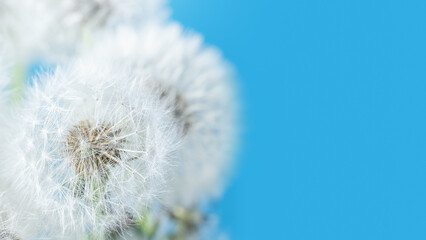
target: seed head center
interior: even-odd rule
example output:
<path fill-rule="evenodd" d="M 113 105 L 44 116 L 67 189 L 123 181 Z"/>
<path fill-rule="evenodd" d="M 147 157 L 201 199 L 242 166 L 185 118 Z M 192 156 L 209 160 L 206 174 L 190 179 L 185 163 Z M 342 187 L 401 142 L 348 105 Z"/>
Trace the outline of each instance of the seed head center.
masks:
<path fill-rule="evenodd" d="M 70 130 L 67 136 L 66 143 L 66 151 L 77 174 L 85 176 L 89 176 L 97 173 L 102 174 L 107 174 L 108 166 L 112 166 L 120 162 L 121 155 L 119 148 L 124 142 L 126 140 L 118 138 L 121 132 L 121 129 L 115 129 L 110 123 L 103 123 L 93 124 L 88 121 L 81 121 Z"/>

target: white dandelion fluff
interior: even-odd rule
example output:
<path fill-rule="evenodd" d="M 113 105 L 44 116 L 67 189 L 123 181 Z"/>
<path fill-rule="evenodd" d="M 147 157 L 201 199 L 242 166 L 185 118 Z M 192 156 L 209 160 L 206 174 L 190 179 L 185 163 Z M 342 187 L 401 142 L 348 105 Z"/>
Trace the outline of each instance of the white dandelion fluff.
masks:
<path fill-rule="evenodd" d="M 53 33 L 55 28 L 54 26 L 49 26 L 53 21 L 52 16 L 44 6 L 37 1 L 33 0 L 22 0 L 18 1 L 10 0 L 0 1 L 0 44 L 4 53 L 4 57 L 10 62 L 19 63 L 32 60 L 32 58 L 40 57 L 41 55 L 45 55 L 52 50 L 51 46 L 56 40 L 56 38 L 52 38 L 49 33 Z M 55 55 L 54 51 L 50 52 Z"/>
<path fill-rule="evenodd" d="M 137 21 L 143 22 L 143 20 L 148 20 L 152 21 L 166 18 L 166 8 L 163 0 L 65 0 L 61 1 L 49 0 L 44 0 L 47 5 L 58 11 L 58 19 L 67 27 L 75 25 L 82 27 L 102 27 L 100 26 L 128 23 L 137 23 Z"/>
<path fill-rule="evenodd" d="M 53 75 L 45 75 L 40 77 L 41 84 L 30 90 L 23 101 L 22 107 L 8 123 L 8 138 L 3 140 L 1 161 L 3 166 L 0 175 L 3 184 L 8 186 L 8 196 L 15 210 L 25 213 L 22 221 L 29 225 L 38 225 L 33 230 L 36 235 L 42 236 L 46 234 L 60 238 L 79 239 L 86 235 L 93 236 L 102 236 L 108 232 L 122 229 L 129 217 L 136 216 L 156 197 L 165 181 L 168 167 L 179 140 L 176 127 L 166 111 L 142 86 L 143 80 L 137 79 L 126 73 L 125 68 L 104 67 L 94 67 L 77 63 L 65 68 L 58 68 Z"/>
<path fill-rule="evenodd" d="M 191 207 L 220 196 L 228 176 L 235 145 L 235 134 L 236 130 L 235 117 L 235 101 L 232 71 L 216 49 L 209 47 L 205 47 L 201 36 L 193 33 L 184 33 L 180 25 L 175 24 L 149 24 L 136 31 L 131 28 L 125 27 L 118 30 L 114 36 L 107 35 L 98 40 L 97 49 L 87 54 L 106 61 L 127 62 L 133 66 L 134 73 L 147 79 L 146 86 L 156 92 L 158 98 L 166 108 L 171 109 L 175 119 L 179 121 L 185 140 L 178 153 L 180 162 L 175 168 L 172 184 L 164 198 L 167 205 Z"/>
<path fill-rule="evenodd" d="M 162 21 L 168 17 L 168 11 L 165 5 L 165 0 L 50 0 L 2 0 L 0 4 L 0 29 L 1 43 L 8 51 L 8 57 L 13 60 L 22 62 L 43 59 L 51 61 L 65 61 L 69 56 L 78 52 L 80 48 L 89 47 L 93 44 L 91 38 L 99 31 L 106 31 L 120 24 L 137 25 L 142 24 L 147 21 Z"/>
<path fill-rule="evenodd" d="M 4 62 L 0 57 L 0 106 L 2 106 L 5 101 L 6 101 L 8 96 L 8 92 L 9 92 L 7 88 L 9 87 L 10 83 L 10 76 L 8 71 L 9 69 L 7 65 L 6 66 Z"/>
<path fill-rule="evenodd" d="M 9 64 L 7 64 L 0 56 L 0 114 L 0 132 L 4 126 L 3 122 L 7 121 L 7 119 L 10 113 L 12 106 L 11 102 L 14 91 L 13 89 L 11 75 L 11 70 Z M 0 191 L 1 193 L 1 188 Z"/>
<path fill-rule="evenodd" d="M 7 211 L 7 210 L 4 203 L 3 202 L 1 206 L 0 204 L 0 239 L 5 240 L 17 240 L 22 239 L 18 235 L 19 228 L 14 220 L 14 213 L 10 211 Z M 22 227 L 25 228 L 25 226 Z"/>

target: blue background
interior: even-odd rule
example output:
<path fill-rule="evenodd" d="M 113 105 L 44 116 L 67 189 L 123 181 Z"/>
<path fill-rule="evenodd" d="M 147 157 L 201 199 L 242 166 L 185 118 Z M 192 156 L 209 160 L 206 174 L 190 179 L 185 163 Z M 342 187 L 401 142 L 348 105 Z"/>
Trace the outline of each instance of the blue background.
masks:
<path fill-rule="evenodd" d="M 172 0 L 173 18 L 190 28 L 204 34 L 206 41 L 221 48 L 226 58 L 233 62 L 239 73 L 244 110 L 244 134 L 239 166 L 234 180 L 220 206 L 223 227 L 233 239 L 337 239 L 426 239 L 426 6 L 424 1 L 302 0 L 287 1 L 257 0 Z"/>

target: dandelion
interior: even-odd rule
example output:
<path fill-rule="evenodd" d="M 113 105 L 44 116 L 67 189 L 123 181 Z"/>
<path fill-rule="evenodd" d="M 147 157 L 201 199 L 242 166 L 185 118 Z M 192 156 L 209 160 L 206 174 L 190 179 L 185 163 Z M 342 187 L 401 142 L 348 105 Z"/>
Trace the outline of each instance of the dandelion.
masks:
<path fill-rule="evenodd" d="M 29 91 L 23 101 L 22 106 L 8 125 L 10 138 L 4 141 L 2 163 L 7 168 L 2 168 L 0 178 L 10 186 L 9 191 L 21 198 L 13 203 L 14 210 L 26 212 L 26 221 L 31 223 L 30 214 L 37 216 L 32 223 L 39 226 L 34 234 L 39 235 L 47 234 L 59 238 L 80 239 L 86 236 L 104 236 L 112 230 L 119 231 L 124 228 L 130 216 L 138 217 L 142 210 L 147 208 L 160 192 L 166 179 L 169 165 L 179 141 L 175 124 L 167 112 L 150 93 L 143 88 L 143 79 L 137 79 L 121 68 L 92 66 L 85 64 L 76 63 L 66 67 L 58 67 L 54 74 L 40 76 L 41 83 Z"/>
<path fill-rule="evenodd" d="M 155 211 L 147 216 L 154 227 L 147 228 L 143 223 L 140 229 L 145 236 L 154 236 L 159 239 L 197 238 L 206 231 L 207 220 L 209 214 L 202 208 L 220 197 L 227 182 L 232 164 L 233 151 L 235 146 L 236 124 L 235 111 L 236 107 L 233 84 L 233 76 L 229 66 L 221 57 L 216 49 L 204 46 L 200 35 L 184 33 L 179 24 L 148 24 L 137 30 L 125 27 L 118 29 L 115 35 L 105 35 L 95 49 L 86 53 L 86 58 L 88 62 L 102 59 L 103 62 L 116 63 L 126 62 L 135 75 L 145 79 L 144 87 L 151 90 L 163 108 L 168 109 L 170 116 L 178 124 L 182 143 L 177 152 L 177 160 L 172 169 L 171 179 L 160 201 L 160 211 Z M 175 226 L 171 232 L 156 225 L 164 222 L 171 222 Z"/>
<path fill-rule="evenodd" d="M 205 46 L 200 35 L 183 30 L 179 24 L 167 22 L 168 11 L 163 0 L 0 0 L 0 53 L 3 60 L 0 65 L 0 165 L 0 239 L 14 240 L 29 239 L 162 239 L 176 240 L 187 239 L 215 239 L 216 219 L 205 207 L 221 196 L 229 177 L 235 145 L 236 125 L 236 103 L 232 70 L 216 48 Z M 28 82 L 29 68 L 35 61 L 57 67 L 40 73 Z"/>
<path fill-rule="evenodd" d="M 8 0 L 4 0 L 0 2 L 0 45 L 3 57 L 9 62 L 17 64 L 31 60 L 42 55 L 48 56 L 47 51 L 51 50 L 50 46 L 53 39 L 48 39 L 46 38 L 50 28 L 53 30 L 49 25 L 52 19 L 51 14 L 47 14 L 46 9 L 35 0 L 22 0 L 18 1 Z"/>
<path fill-rule="evenodd" d="M 168 192 L 164 197 L 164 202 L 171 207 L 180 206 L 191 208 L 220 196 L 228 176 L 234 149 L 236 128 L 235 119 L 236 100 L 234 94 L 232 71 L 216 49 L 203 46 L 201 35 L 184 33 L 181 26 L 176 24 L 149 24 L 136 31 L 131 28 L 120 28 L 115 35 L 102 37 L 102 44 L 98 44 L 95 50 L 88 52 L 87 56 L 106 61 L 129 62 L 135 75 L 142 76 L 147 80 L 145 86 L 153 91 L 164 107 L 170 110 L 174 118 L 179 124 L 184 141 L 178 152 L 179 158 L 179 163 L 174 169 L 173 180 Z"/>
<path fill-rule="evenodd" d="M 163 0 L 48 0 L 2 0 L 0 4 L 0 44 L 7 54 L 7 58 L 22 65 L 32 61 L 42 59 L 54 62 L 63 62 L 68 61 L 69 57 L 77 53 L 83 48 L 90 48 L 93 43 L 92 38 L 99 32 L 109 31 L 122 24 L 139 25 L 149 21 L 164 21 L 169 14 Z"/>
<path fill-rule="evenodd" d="M 74 25 L 78 25 L 81 27 L 100 27 L 110 25 L 125 23 L 136 23 L 136 20 L 142 22 L 147 19 L 151 21 L 165 17 L 165 11 L 164 0 L 84 0 L 66 0 L 62 1 L 48 0 L 44 0 L 48 6 L 58 11 L 58 17 L 61 21 L 67 27 Z"/>

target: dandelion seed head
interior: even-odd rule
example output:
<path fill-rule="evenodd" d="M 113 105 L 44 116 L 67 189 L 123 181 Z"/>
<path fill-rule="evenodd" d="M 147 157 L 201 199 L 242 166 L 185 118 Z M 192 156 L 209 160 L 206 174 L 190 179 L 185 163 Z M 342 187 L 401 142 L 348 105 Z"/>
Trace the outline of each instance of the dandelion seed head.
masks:
<path fill-rule="evenodd" d="M 131 23 L 137 20 L 142 21 L 148 19 L 152 21 L 164 18 L 166 14 L 165 0 L 82 0 L 66 0 L 58 2 L 58 1 L 47 0 L 47 3 L 52 7 L 61 11 L 62 17 L 61 19 L 66 26 L 77 25 L 81 27 L 101 27 L 112 24 L 123 23 Z"/>
<path fill-rule="evenodd" d="M 151 88 L 165 108 L 170 110 L 172 116 L 177 122 L 180 126 L 182 130 L 183 135 L 186 135 L 191 126 L 191 115 L 188 111 L 188 104 L 182 95 L 175 89 L 171 87 L 166 87 L 162 85 L 160 81 L 151 80 L 147 83 L 147 87 Z"/>
<path fill-rule="evenodd" d="M 164 21 L 169 14 L 164 0 L 46 0 L 1 0 L 0 5 L 0 44 L 5 50 L 8 59 L 22 63 L 26 63 L 41 59 L 54 62 L 63 62 L 69 60 L 69 56 L 77 53 L 82 49 L 91 47 L 93 43 L 91 39 L 100 32 L 107 32 L 117 26 L 125 24 L 130 25 L 136 25 L 143 24 L 148 21 Z"/>
<path fill-rule="evenodd" d="M 185 32 L 178 23 L 162 24 L 154 23 L 145 25 L 137 30 L 124 27 L 117 29 L 115 35 L 105 35 L 95 49 L 87 53 L 88 58 L 94 57 L 103 61 L 128 62 L 135 75 L 140 76 L 147 80 L 145 86 L 155 92 L 161 103 L 178 124 L 184 141 L 178 152 L 179 160 L 175 167 L 172 184 L 163 198 L 167 205 L 189 207 L 220 197 L 229 176 L 236 143 L 235 138 L 237 131 L 237 107 L 232 70 L 216 49 L 204 46 L 202 37 L 194 33 Z"/>
<path fill-rule="evenodd" d="M 141 210 L 149 206 L 162 190 L 166 181 L 170 162 L 179 143 L 178 131 L 173 121 L 152 93 L 144 89 L 142 82 L 126 71 L 126 67 L 117 67 L 113 65 L 102 67 L 77 62 L 65 67 L 56 68 L 55 73 L 40 76 L 40 84 L 28 90 L 20 108 L 9 122 L 9 137 L 14 140 L 1 147 L 2 156 L 0 160 L 7 168 L 1 171 L 0 178 L 20 200 L 14 202 L 13 207 L 29 214 L 38 215 L 33 224 L 47 223 L 35 230 L 39 234 L 47 232 L 53 236 L 66 236 L 70 239 L 80 239 L 86 235 L 101 236 L 115 227 L 120 226 L 129 215 L 138 216 Z M 23 160 L 14 161 L 18 155 Z"/>

